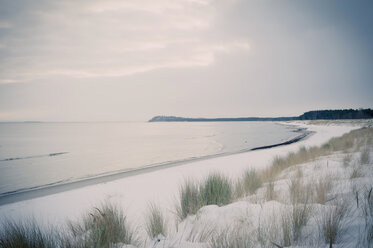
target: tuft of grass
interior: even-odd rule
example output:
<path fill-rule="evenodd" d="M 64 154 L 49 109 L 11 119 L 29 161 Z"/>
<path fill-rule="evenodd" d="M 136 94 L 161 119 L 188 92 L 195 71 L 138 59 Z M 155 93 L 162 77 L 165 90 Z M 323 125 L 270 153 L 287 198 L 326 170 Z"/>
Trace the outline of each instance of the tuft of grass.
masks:
<path fill-rule="evenodd" d="M 349 209 L 349 207 L 346 201 L 338 201 L 335 206 L 331 206 L 322 213 L 321 217 L 318 221 L 319 231 L 324 240 L 330 247 L 337 242 L 338 237 L 340 236 L 346 223 L 344 221 Z"/>
<path fill-rule="evenodd" d="M 154 204 L 150 204 L 149 207 L 148 213 L 146 219 L 146 230 L 149 237 L 153 238 L 153 239 L 160 235 L 166 236 L 166 221 L 161 210 L 158 206 Z"/>
<path fill-rule="evenodd" d="M 246 192 L 242 181 L 243 180 L 239 179 L 234 182 L 234 199 L 238 199 L 244 196 L 246 196 Z"/>
<path fill-rule="evenodd" d="M 206 224 L 194 224 L 190 230 L 185 234 L 185 240 L 193 243 L 205 243 L 210 242 L 215 232 L 215 226 Z"/>
<path fill-rule="evenodd" d="M 257 190 L 259 188 L 262 186 L 262 175 L 259 173 L 254 169 L 250 169 L 250 170 L 245 171 L 244 175 L 235 182 L 234 187 L 234 198 L 236 199 L 249 195 L 254 194 Z"/>
<path fill-rule="evenodd" d="M 272 179 L 266 184 L 266 188 L 265 199 L 268 201 L 275 200 L 275 196 L 274 183 Z"/>
<path fill-rule="evenodd" d="M 371 188 L 366 188 L 364 193 L 363 196 L 364 201 L 362 206 L 363 210 L 364 216 L 372 217 L 373 219 L 373 191 L 373 187 L 369 187 Z"/>
<path fill-rule="evenodd" d="M 278 156 L 274 158 L 271 165 L 268 169 L 263 172 L 263 175 L 264 181 L 268 181 L 270 178 L 274 178 L 284 170 L 295 165 L 301 164 L 309 161 L 314 159 L 319 156 L 325 155 L 328 153 L 322 149 L 324 148 L 315 147 L 305 148 L 307 147 L 302 147 L 296 152 L 289 152 L 287 156 L 281 157 Z"/>
<path fill-rule="evenodd" d="M 232 181 L 228 178 L 218 173 L 214 173 L 207 176 L 204 181 L 197 184 L 190 181 L 186 181 L 179 190 L 179 194 L 180 200 L 179 204 L 176 208 L 176 212 L 180 220 L 184 219 L 189 215 L 196 214 L 198 210 L 202 207 L 206 205 L 216 205 L 220 206 L 230 204 L 234 199 L 235 193 Z"/>
<path fill-rule="evenodd" d="M 363 164 L 368 164 L 370 161 L 370 153 L 368 148 L 366 148 L 361 152 L 360 157 L 360 164 L 365 165 Z"/>
<path fill-rule="evenodd" d="M 363 214 L 365 222 L 365 237 L 366 241 L 370 248 L 373 244 L 373 194 L 373 189 L 371 186 L 370 188 L 366 188 L 363 194 L 362 202 L 361 207 Z"/>
<path fill-rule="evenodd" d="M 258 188 L 260 188 L 262 184 L 262 181 L 260 176 L 255 169 L 251 169 L 246 171 L 242 179 L 245 192 L 249 194 L 254 194 Z"/>
<path fill-rule="evenodd" d="M 200 193 L 202 205 L 217 205 L 219 206 L 226 205 L 232 202 L 233 198 L 233 188 L 232 183 L 230 179 L 220 174 L 214 173 L 208 176 L 202 184 L 200 188 Z"/>
<path fill-rule="evenodd" d="M 230 229 L 226 228 L 228 229 L 222 231 L 217 235 L 213 236 L 213 237 L 210 242 L 210 248 L 242 248 L 253 247 L 254 243 L 253 239 L 250 234 L 246 232 L 245 228 L 240 227 L 242 226 L 237 225 Z"/>
<path fill-rule="evenodd" d="M 308 162 L 322 156 L 330 155 L 334 152 L 341 151 L 347 152 L 355 146 L 359 149 L 373 139 L 373 128 L 363 128 L 354 130 L 340 137 L 333 138 L 323 145 L 319 147 L 315 146 L 306 148 L 307 147 L 302 147 L 296 152 L 289 152 L 286 156 L 282 157 L 278 156 L 274 158 L 270 167 L 261 173 L 264 182 L 268 182 L 269 180 L 274 178 L 284 170 L 292 166 Z M 365 161 L 366 164 L 369 159 L 369 152 L 363 152 L 364 158 L 360 161 Z M 368 155 L 368 160 L 366 159 L 366 155 Z"/>
<path fill-rule="evenodd" d="M 198 184 L 195 183 L 189 180 L 188 180 L 184 182 L 184 184 L 180 187 L 179 192 L 179 200 L 180 200 L 179 204 L 176 209 L 176 212 L 180 220 L 181 220 L 185 219 L 188 215 L 192 215 L 197 213 L 197 211 L 201 208 L 202 204 L 200 194 L 199 188 Z"/>
<path fill-rule="evenodd" d="M 329 148 L 332 152 L 337 151 L 347 151 L 352 148 L 353 148 L 354 144 L 354 140 L 356 133 L 352 132 L 345 134 L 340 137 L 333 138 L 328 142 L 329 146 Z"/>
<path fill-rule="evenodd" d="M 29 220 L 21 221 L 17 222 L 12 220 L 6 220 L 2 222 L 2 232 L 0 232 L 0 247 L 5 248 L 53 248 L 59 246 L 59 238 L 57 233 L 52 228 L 46 231 L 41 229 L 34 220 Z"/>
<path fill-rule="evenodd" d="M 350 154 L 346 154 L 343 159 L 343 165 L 346 169 L 349 165 L 350 166 L 352 158 L 352 155 Z"/>
<path fill-rule="evenodd" d="M 292 204 L 303 203 L 305 204 L 309 202 L 310 200 L 312 191 L 310 186 L 303 183 L 303 181 L 299 178 L 295 177 L 290 180 L 289 189 L 290 200 Z"/>
<path fill-rule="evenodd" d="M 332 180 L 329 175 L 325 176 L 325 177 L 318 179 L 314 187 L 316 199 L 315 198 L 316 203 L 322 204 L 324 205 L 328 200 L 327 196 L 329 192 L 331 189 L 332 183 L 331 185 Z"/>
<path fill-rule="evenodd" d="M 295 176 L 297 177 L 295 178 L 299 178 L 303 177 L 303 172 L 301 168 L 302 167 L 297 167 Z"/>
<path fill-rule="evenodd" d="M 300 204 L 298 205 L 293 205 L 292 208 L 292 220 L 292 228 L 293 240 L 298 240 L 300 237 L 303 226 L 305 226 L 310 218 L 311 215 L 313 211 L 311 205 L 307 204 Z"/>
<path fill-rule="evenodd" d="M 280 226 L 282 234 L 282 238 L 281 242 L 284 247 L 290 246 L 300 240 L 302 229 L 307 223 L 311 216 L 312 212 L 312 207 L 308 204 L 292 204 L 289 211 L 285 210 L 281 213 L 281 221 Z"/>
<path fill-rule="evenodd" d="M 292 240 L 292 236 L 291 215 L 288 213 L 284 211 L 282 214 L 281 222 L 281 226 L 280 226 L 282 233 L 282 245 L 285 247 L 291 246 Z"/>
<path fill-rule="evenodd" d="M 352 179 L 356 178 L 361 177 L 363 176 L 361 172 L 359 167 L 358 166 L 354 166 L 352 171 L 350 175 L 350 179 Z"/>
<path fill-rule="evenodd" d="M 290 229 L 285 229 L 285 234 L 282 226 L 288 224 L 283 222 L 286 218 L 282 217 L 289 213 L 285 209 L 281 210 L 282 209 L 277 209 L 269 213 L 264 214 L 263 216 L 259 216 L 259 220 L 258 225 L 255 231 L 256 235 L 255 239 L 256 243 L 261 244 L 257 247 L 281 247 L 280 244 L 284 243 L 284 239 L 286 239 L 286 231 Z"/>
<path fill-rule="evenodd" d="M 79 221 L 75 222 L 69 222 L 70 241 L 65 241 L 67 247 L 78 247 L 109 248 L 113 244 L 119 243 L 128 244 L 138 244 L 138 241 L 135 236 L 135 231 L 131 228 L 126 219 L 126 217 L 122 210 L 115 206 L 110 204 L 105 204 L 98 208 L 94 208 Z"/>

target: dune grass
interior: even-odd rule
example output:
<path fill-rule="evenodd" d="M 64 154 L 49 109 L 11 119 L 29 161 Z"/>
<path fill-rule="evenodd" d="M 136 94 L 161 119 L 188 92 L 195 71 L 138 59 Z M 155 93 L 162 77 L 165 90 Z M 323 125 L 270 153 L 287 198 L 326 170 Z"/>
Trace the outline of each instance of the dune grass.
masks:
<path fill-rule="evenodd" d="M 285 156 L 278 156 L 273 159 L 271 166 L 267 169 L 261 172 L 261 177 L 263 182 L 269 181 L 270 178 L 274 178 L 280 174 L 284 170 L 290 167 L 295 165 L 305 163 L 314 160 L 319 157 L 330 155 L 335 152 L 346 152 L 351 151 L 354 147 L 359 150 L 360 149 L 367 144 L 371 143 L 373 138 L 373 128 L 360 128 L 362 129 L 353 130 L 350 132 L 339 137 L 332 138 L 326 143 L 321 146 L 302 147 L 301 146 L 297 152 L 290 152 Z M 365 149 L 361 154 L 360 162 L 364 164 L 369 162 L 369 150 Z M 346 161 L 346 165 L 348 163 L 351 161 Z"/>
<path fill-rule="evenodd" d="M 200 193 L 201 201 L 203 206 L 208 205 L 216 205 L 220 206 L 228 204 L 232 202 L 233 198 L 233 188 L 232 183 L 230 179 L 220 174 L 214 173 L 209 175 L 201 185 L 200 188 Z"/>
<path fill-rule="evenodd" d="M 351 165 L 352 158 L 351 154 L 346 154 L 343 159 L 343 165 L 345 168 Z"/>
<path fill-rule="evenodd" d="M 291 246 L 292 242 L 292 225 L 291 215 L 287 213 L 282 213 L 281 223 L 280 225 L 282 233 L 282 240 L 281 245 L 285 247 Z"/>
<path fill-rule="evenodd" d="M 206 243 L 210 242 L 213 236 L 216 231 L 214 225 L 205 224 L 197 223 L 199 224 L 194 224 L 191 229 L 187 230 L 184 234 L 185 238 L 186 241 L 194 243 Z"/>
<path fill-rule="evenodd" d="M 341 234 L 346 224 L 345 218 L 348 213 L 349 209 L 349 204 L 344 200 L 339 200 L 333 206 L 328 208 L 320 214 L 318 221 L 320 236 L 324 239 L 325 243 L 332 247 L 336 243 L 338 238 Z"/>
<path fill-rule="evenodd" d="M 259 247 L 277 247 L 273 245 L 279 243 L 280 240 L 282 240 L 282 230 L 278 222 L 279 212 L 277 212 L 271 216 L 260 216 L 258 224 L 255 231 L 255 243 L 259 244 L 258 248 Z"/>
<path fill-rule="evenodd" d="M 197 183 L 190 181 L 192 180 L 188 180 L 184 182 L 184 184 L 180 187 L 179 192 L 179 203 L 176 207 L 176 211 L 177 215 L 181 221 L 182 220 L 184 219 L 189 215 L 191 215 L 196 214 L 202 205 L 201 200 L 199 186 Z"/>
<path fill-rule="evenodd" d="M 232 228 L 227 228 L 223 230 L 218 234 L 213 236 L 210 242 L 210 247 L 213 248 L 243 248 L 254 247 L 254 241 L 252 235 L 246 231 L 245 227 L 239 226 L 241 225 L 237 225 Z"/>
<path fill-rule="evenodd" d="M 354 166 L 352 169 L 350 176 L 350 179 L 358 178 L 363 176 L 363 175 L 361 171 L 359 166 Z"/>
<path fill-rule="evenodd" d="M 327 175 L 323 177 L 318 179 L 314 185 L 315 199 L 314 201 L 317 203 L 322 204 L 324 205 L 328 200 L 328 194 L 331 189 L 332 185 L 332 179 L 330 175 Z"/>
<path fill-rule="evenodd" d="M 311 205 L 304 203 L 306 204 L 302 204 L 294 205 L 292 207 L 291 214 L 292 226 L 293 240 L 297 240 L 300 238 L 302 229 L 307 223 L 311 216 L 313 212 L 313 209 Z"/>
<path fill-rule="evenodd" d="M 0 247 L 5 248 L 53 248 L 58 247 L 60 243 L 59 236 L 55 229 L 51 228 L 47 230 L 43 229 L 37 224 L 35 220 L 26 220 L 17 222 L 12 220 L 7 219 L 3 221 L 1 226 L 2 232 L 0 232 Z"/>
<path fill-rule="evenodd" d="M 235 180 L 234 189 L 234 199 L 238 199 L 245 196 L 251 195 L 256 193 L 257 189 L 261 187 L 262 185 L 262 179 L 260 173 L 259 173 L 254 169 L 249 169 L 244 172 L 243 176 L 236 181 Z"/>
<path fill-rule="evenodd" d="M 291 204 L 289 209 L 285 209 L 280 213 L 281 217 L 279 229 L 281 230 L 282 237 L 281 238 L 281 244 L 285 247 L 290 246 L 296 244 L 301 237 L 302 229 L 307 223 L 312 215 L 312 209 L 311 205 L 307 204 Z M 274 231 L 276 230 L 271 230 Z"/>
<path fill-rule="evenodd" d="M 281 172 L 290 167 L 296 165 L 304 163 L 315 159 L 318 157 L 323 156 L 329 154 L 328 150 L 329 149 L 323 146 L 321 147 L 312 147 L 308 148 L 302 147 L 296 152 L 289 152 L 287 156 L 281 157 L 279 156 L 275 157 L 273 161 L 271 166 L 264 172 L 265 178 L 269 176 L 274 177 L 278 176 Z"/>
<path fill-rule="evenodd" d="M 302 147 L 296 152 L 291 152 L 282 157 L 278 156 L 274 158 L 271 165 L 266 169 L 261 171 L 251 170 L 246 171 L 241 178 L 234 183 L 222 175 L 214 173 L 209 175 L 206 179 L 199 183 L 187 182 L 180 187 L 180 201 L 177 208 L 177 214 L 181 220 L 185 219 L 188 215 L 196 214 L 199 209 L 206 205 L 215 204 L 219 206 L 227 204 L 243 196 L 247 195 L 254 194 L 259 187 L 265 186 L 265 198 L 267 201 L 276 199 L 275 185 L 274 180 L 287 168 L 314 160 L 322 156 L 326 156 L 338 151 L 347 152 L 357 147 L 361 150 L 362 144 L 367 144 L 369 139 L 371 142 L 373 135 L 373 128 L 361 128 L 350 132 L 339 137 L 333 138 L 321 146 Z M 296 201 L 299 203 L 313 199 L 318 203 L 325 204 L 327 200 L 327 195 L 331 188 L 332 177 L 317 180 L 312 193 L 311 187 L 298 184 L 295 179 L 292 183 L 293 185 L 290 193 L 292 202 Z M 363 151 L 361 161 L 365 162 L 369 161 L 369 152 Z M 345 159 L 346 168 L 351 161 L 351 155 L 346 155 Z M 359 176 L 358 170 L 351 174 L 351 177 Z M 302 176 L 301 172 L 297 172 L 298 177 Z"/>
<path fill-rule="evenodd" d="M 322 212 L 318 213 L 317 223 L 319 230 L 320 237 L 331 247 L 336 243 L 346 224 L 345 220 L 349 210 L 348 203 L 337 201 L 333 205 L 328 198 L 328 194 L 331 189 L 333 178 L 327 175 L 314 182 L 314 187 L 303 183 L 303 172 L 298 168 L 295 176 L 290 180 L 289 187 L 290 201 L 286 212 L 277 217 L 280 221 L 279 225 L 269 224 L 264 229 L 260 222 L 256 235 L 249 234 L 242 228 L 235 228 L 216 234 L 213 226 L 206 228 L 193 228 L 187 236 L 187 241 L 208 243 L 212 248 L 229 247 L 251 247 L 255 242 L 265 246 L 273 246 L 272 241 L 278 241 L 284 246 L 297 245 L 302 235 L 302 229 L 307 223 L 314 211 L 309 203 L 314 202 L 325 205 Z M 230 178 L 214 172 L 199 182 L 187 181 L 180 187 L 177 210 L 177 214 L 180 220 L 184 220 L 187 216 L 196 214 L 201 207 L 212 204 L 220 206 L 227 205 L 240 197 L 255 194 L 264 184 L 264 196 L 268 201 L 276 199 L 275 182 L 280 174 L 286 169 L 292 166 L 314 160 L 321 156 L 329 155 L 335 152 L 352 152 L 361 151 L 360 156 L 356 161 L 363 165 L 370 163 L 370 147 L 373 137 L 373 128 L 363 128 L 333 139 L 319 147 L 302 147 L 296 152 L 292 152 L 285 156 L 275 158 L 269 168 L 262 171 L 248 170 L 234 183 Z M 119 208 L 110 204 L 104 204 L 98 208 L 94 208 L 78 221 L 69 222 L 67 231 L 58 233 L 55 229 L 43 230 L 33 221 L 16 222 L 12 221 L 4 221 L 0 234 L 0 248 L 37 248 L 61 247 L 72 248 L 99 247 L 107 248 L 112 247 L 116 244 L 127 244 L 140 245 L 135 229 L 127 221 L 125 213 Z M 366 190 L 361 199 L 357 198 L 357 206 L 361 208 L 365 221 L 365 237 L 368 244 L 373 245 L 373 204 L 372 187 Z M 165 219 L 158 206 L 151 204 L 145 220 L 145 229 L 151 238 L 166 234 L 167 227 Z M 353 167 L 350 178 L 363 176 L 357 167 Z M 351 164 L 351 155 L 347 154 L 343 160 L 344 166 L 348 168 Z"/>
<path fill-rule="evenodd" d="M 66 229 L 46 228 L 42 228 L 37 224 L 35 220 L 29 220 L 18 222 L 11 220 L 7 220 L 2 223 L 0 235 L 0 247 L 3 248 L 89 248 L 109 248 L 116 244 L 140 244 L 136 238 L 135 231 L 129 226 L 123 213 L 119 208 L 109 204 L 105 204 L 99 208 L 95 208 L 87 214 L 83 216 L 81 220 L 73 222 L 68 222 L 68 226 Z"/>
<path fill-rule="evenodd" d="M 265 186 L 264 196 L 267 201 L 276 199 L 275 182 L 276 178 L 286 169 L 293 166 L 318 159 L 319 157 L 331 155 L 335 152 L 353 152 L 353 149 L 361 149 L 366 144 L 372 140 L 373 134 L 373 128 L 361 128 L 363 129 L 354 130 L 340 137 L 333 138 L 322 146 L 302 147 L 296 152 L 291 152 L 284 157 L 276 156 L 271 165 L 268 169 L 261 171 L 246 171 L 242 178 L 235 183 L 235 197 L 253 194 L 263 185 Z M 328 194 L 332 187 L 333 176 L 328 174 L 316 181 L 314 185 L 307 185 L 302 182 L 303 173 L 299 168 L 295 176 L 291 180 L 289 186 L 290 201 L 291 205 L 290 209 L 281 216 L 280 225 L 272 224 L 267 225 L 264 229 L 259 224 L 257 241 L 265 246 L 270 245 L 276 245 L 271 240 L 272 236 L 284 246 L 294 245 L 301 239 L 302 229 L 306 225 L 313 214 L 314 210 L 311 203 L 317 203 L 325 205 L 329 201 Z M 328 205 L 325 211 L 319 215 L 320 219 L 318 221 L 319 230 L 323 240 L 331 246 L 336 243 L 346 224 L 345 218 L 348 213 L 349 207 L 345 202 L 338 201 L 332 206 Z M 236 235 L 232 235 L 224 233 L 216 239 L 213 247 L 241 247 L 238 243 L 243 239 Z M 360 158 L 360 162 L 369 162 L 369 153 L 364 150 Z M 351 164 L 351 155 L 347 154 L 344 159 L 343 163 L 346 168 Z M 359 171 L 353 171 L 351 177 L 360 176 Z M 368 225 L 367 230 L 367 238 L 369 233 L 373 228 Z"/>
<path fill-rule="evenodd" d="M 240 177 L 239 179 L 238 179 L 233 182 L 234 186 L 234 190 L 233 197 L 235 199 L 239 199 L 243 197 L 247 196 L 247 194 L 246 192 L 242 181 Z"/>
<path fill-rule="evenodd" d="M 65 246 L 72 247 L 77 247 L 108 248 L 117 243 L 130 244 L 138 244 L 138 240 L 136 238 L 135 232 L 126 220 L 126 216 L 121 208 L 110 204 L 103 204 L 101 207 L 92 209 L 89 213 L 83 216 L 81 220 L 74 222 L 68 222 L 69 229 L 68 232 L 67 240 L 65 240 Z"/>
<path fill-rule="evenodd" d="M 365 233 L 364 237 L 366 241 L 370 246 L 370 247 L 373 246 L 373 194 L 372 196 L 373 187 L 369 187 L 365 189 L 364 190 L 362 200 L 361 208 L 362 210 L 365 222 Z"/>
<path fill-rule="evenodd" d="M 359 161 L 361 165 L 364 165 L 369 163 L 370 161 L 370 153 L 368 147 L 367 147 L 364 149 L 363 150 L 360 155 L 360 161 Z"/>
<path fill-rule="evenodd" d="M 186 181 L 181 187 L 179 191 L 179 204 L 176 208 L 176 212 L 180 220 L 185 219 L 189 215 L 196 214 L 199 209 L 204 206 L 209 205 L 216 205 L 220 206 L 228 204 L 232 202 L 234 198 L 234 189 L 233 182 L 228 178 L 222 175 L 217 173 L 213 173 L 208 175 L 202 182 L 196 183 L 190 181 Z"/>
<path fill-rule="evenodd" d="M 330 155 L 336 152 L 353 152 L 353 149 L 360 149 L 364 148 L 365 144 L 371 144 L 373 135 L 373 128 L 361 128 L 363 129 L 354 130 L 340 137 L 333 138 L 322 146 L 302 147 L 296 152 L 291 152 L 287 155 L 283 157 L 275 157 L 270 167 L 264 171 L 252 172 L 248 171 L 236 184 L 236 195 L 254 194 L 256 190 L 264 184 L 265 186 L 265 198 L 267 201 L 276 199 L 275 185 L 274 180 L 287 168 L 314 160 L 320 157 Z M 306 185 L 301 182 L 302 173 L 297 171 L 296 177 L 291 179 L 289 186 L 290 200 L 292 206 L 290 211 L 282 216 L 280 228 L 282 231 L 282 235 L 281 242 L 284 246 L 292 244 L 300 238 L 302 229 L 307 223 L 314 211 L 310 203 L 314 202 L 325 205 L 329 201 L 328 194 L 332 187 L 332 182 L 334 179 L 331 175 L 327 175 L 317 180 L 314 185 Z M 328 244 L 332 244 L 336 242 L 338 237 L 341 233 L 345 224 L 345 218 L 348 212 L 348 204 L 337 202 L 335 206 L 330 207 L 322 214 L 319 223 L 319 228 L 323 238 Z M 361 154 L 360 159 L 360 163 L 368 163 L 370 158 L 366 148 Z M 344 157 L 343 163 L 346 168 L 351 164 L 352 156 L 349 154 Z M 358 168 L 352 171 L 351 178 L 362 176 Z M 245 184 L 245 178 L 252 178 L 259 179 L 257 185 L 253 180 L 249 183 Z M 373 227 L 368 225 L 367 230 L 367 237 L 369 237 L 369 231 L 373 231 Z M 229 239 L 227 235 L 222 237 L 222 243 Z M 269 245 L 266 240 L 261 243 Z M 279 228 L 273 225 L 273 228 Z M 373 233 L 371 238 L 373 241 Z"/>
<path fill-rule="evenodd" d="M 313 147 L 309 148 L 302 147 L 296 152 L 291 152 L 287 155 L 283 157 L 278 156 L 274 158 L 272 164 L 268 169 L 264 171 L 264 178 L 272 177 L 276 177 L 279 174 L 284 170 L 290 167 L 295 165 L 304 163 L 319 156 L 327 154 L 325 149 L 317 147 Z"/>
<path fill-rule="evenodd" d="M 312 191 L 312 187 L 309 185 L 305 184 L 301 178 L 295 177 L 290 179 L 289 188 L 290 202 L 293 204 L 303 203 L 304 204 L 309 203 L 312 197 L 311 198 Z"/>
<path fill-rule="evenodd" d="M 160 235 L 165 236 L 166 236 L 167 226 L 166 220 L 165 219 L 161 210 L 158 206 L 154 204 L 150 204 L 148 212 L 146 218 L 146 229 L 147 233 L 152 239 L 155 238 Z"/>
<path fill-rule="evenodd" d="M 244 189 L 246 193 L 251 194 L 255 193 L 257 189 L 261 187 L 262 185 L 262 180 L 258 172 L 254 169 L 250 169 L 245 172 L 242 180 L 243 182 Z"/>
<path fill-rule="evenodd" d="M 364 189 L 363 198 L 364 201 L 362 206 L 363 210 L 364 216 L 372 217 L 373 219 L 373 194 L 372 196 L 373 187 L 372 187 Z"/>
<path fill-rule="evenodd" d="M 301 178 L 295 177 L 290 180 L 289 189 L 290 200 L 291 204 L 291 208 L 290 213 L 284 215 L 282 219 L 283 221 L 283 225 L 284 241 L 288 240 L 295 241 L 299 239 L 301 233 L 302 227 L 306 225 L 310 217 L 312 212 L 312 208 L 310 204 L 309 204 L 312 200 L 313 191 L 312 186 L 304 183 Z M 289 236 L 289 238 L 285 237 Z"/>
<path fill-rule="evenodd" d="M 274 200 L 276 199 L 275 190 L 275 185 L 273 179 L 270 179 L 268 183 L 266 184 L 265 199 L 268 201 Z"/>

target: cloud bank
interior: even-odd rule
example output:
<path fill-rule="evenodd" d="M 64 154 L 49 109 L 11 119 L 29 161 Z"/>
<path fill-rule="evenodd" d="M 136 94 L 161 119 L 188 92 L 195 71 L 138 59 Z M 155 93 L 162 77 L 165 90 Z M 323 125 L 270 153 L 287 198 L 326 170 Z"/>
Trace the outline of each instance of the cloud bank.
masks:
<path fill-rule="evenodd" d="M 372 107 L 373 77 L 373 24 L 373 1 L 324 0 L 304 1 L 188 0 L 93 0 L 67 1 L 39 0 L 0 0 L 0 121 L 20 120 L 69 121 L 107 121 L 146 120 L 155 115 L 173 115 L 191 117 L 284 116 L 298 115 L 305 111 L 315 109 Z"/>

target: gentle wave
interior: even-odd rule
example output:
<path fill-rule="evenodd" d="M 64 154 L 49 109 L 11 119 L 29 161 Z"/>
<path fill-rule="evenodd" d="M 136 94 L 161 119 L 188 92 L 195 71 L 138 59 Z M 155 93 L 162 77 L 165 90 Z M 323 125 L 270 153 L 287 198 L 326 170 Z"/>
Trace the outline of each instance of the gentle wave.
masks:
<path fill-rule="evenodd" d="M 293 139 L 298 136 L 301 131 L 297 127 L 275 123 L 248 122 L 234 123 L 224 123 L 76 123 L 0 124 L 0 156 L 1 160 L 0 173 L 0 194 L 60 183 L 68 183 L 83 179 L 108 175 L 142 168 L 175 163 L 181 161 L 188 161 L 230 154 L 281 143 Z"/>
<path fill-rule="evenodd" d="M 37 158 L 50 157 L 63 155 L 69 153 L 67 152 L 54 152 L 56 153 L 52 153 L 40 155 L 27 156 L 23 157 L 18 157 L 10 158 L 0 159 L 0 162 L 9 161 L 17 160 L 30 159 Z"/>

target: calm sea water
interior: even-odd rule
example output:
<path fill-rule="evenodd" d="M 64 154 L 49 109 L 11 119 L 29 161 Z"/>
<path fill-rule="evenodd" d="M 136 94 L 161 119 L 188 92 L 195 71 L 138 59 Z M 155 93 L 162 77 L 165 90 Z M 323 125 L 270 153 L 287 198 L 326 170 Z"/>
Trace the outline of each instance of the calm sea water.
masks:
<path fill-rule="evenodd" d="M 203 123 L 178 122 L 174 123 L 0 123 L 0 194 L 8 192 L 51 184 L 72 181 L 84 178 L 162 163 L 183 160 L 217 154 L 232 153 L 260 146 L 276 144 L 293 138 L 300 134 L 293 132 L 296 128 L 269 122 L 219 122 Z"/>

